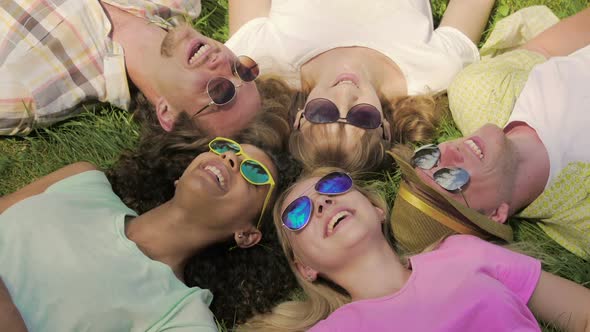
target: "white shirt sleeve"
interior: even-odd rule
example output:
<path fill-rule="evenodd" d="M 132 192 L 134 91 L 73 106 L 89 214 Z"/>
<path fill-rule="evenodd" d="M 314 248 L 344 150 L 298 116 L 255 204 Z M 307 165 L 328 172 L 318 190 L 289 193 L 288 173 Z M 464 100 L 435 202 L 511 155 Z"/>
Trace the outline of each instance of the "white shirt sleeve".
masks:
<path fill-rule="evenodd" d="M 480 58 L 479 52 L 477 46 L 464 34 L 459 30 L 453 27 L 447 26 L 436 28 L 429 44 L 437 48 L 446 53 L 456 55 L 461 61 L 464 67 L 479 60 Z"/>

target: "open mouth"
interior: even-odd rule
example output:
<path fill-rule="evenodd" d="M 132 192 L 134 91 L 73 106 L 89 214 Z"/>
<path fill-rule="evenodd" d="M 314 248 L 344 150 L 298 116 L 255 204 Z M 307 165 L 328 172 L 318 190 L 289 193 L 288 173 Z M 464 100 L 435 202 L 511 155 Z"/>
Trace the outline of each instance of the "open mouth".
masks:
<path fill-rule="evenodd" d="M 358 77 L 354 74 L 353 74 L 345 73 L 347 74 L 342 74 L 337 77 L 333 84 L 333 86 L 337 86 L 347 84 L 354 85 L 352 86 L 358 87 L 359 81 Z"/>
<path fill-rule="evenodd" d="M 472 139 L 466 139 L 468 140 L 464 141 L 465 145 L 467 145 L 480 160 L 484 159 L 484 155 L 480 146 Z"/>
<path fill-rule="evenodd" d="M 217 180 L 219 186 L 224 190 L 226 189 L 226 185 L 225 178 L 222 173 L 220 169 L 215 166 L 211 165 L 207 165 L 204 169 L 206 171 L 212 174 Z"/>
<path fill-rule="evenodd" d="M 327 236 L 329 236 L 334 233 L 335 230 L 338 225 L 344 220 L 348 217 L 352 215 L 352 213 L 348 211 L 340 211 L 332 217 L 328 223 L 327 232 Z"/>
<path fill-rule="evenodd" d="M 196 43 L 191 49 L 188 56 L 188 65 L 192 65 L 208 51 L 211 47 L 210 45 L 202 43 Z"/>

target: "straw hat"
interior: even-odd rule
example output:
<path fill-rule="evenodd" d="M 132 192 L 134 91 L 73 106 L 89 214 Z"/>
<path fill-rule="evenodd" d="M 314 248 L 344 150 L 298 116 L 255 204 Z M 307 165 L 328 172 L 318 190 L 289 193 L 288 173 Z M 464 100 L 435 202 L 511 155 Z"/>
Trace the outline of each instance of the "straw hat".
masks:
<path fill-rule="evenodd" d="M 513 233 L 510 226 L 496 222 L 475 210 L 468 207 L 439 192 L 421 180 L 412 166 L 400 155 L 394 152 L 392 155 L 399 166 L 402 173 L 402 181 L 394 203 L 390 220 L 394 237 L 400 245 L 411 252 L 418 252 L 445 236 L 457 233 L 474 235 L 486 239 L 502 239 L 506 241 L 513 241 Z"/>

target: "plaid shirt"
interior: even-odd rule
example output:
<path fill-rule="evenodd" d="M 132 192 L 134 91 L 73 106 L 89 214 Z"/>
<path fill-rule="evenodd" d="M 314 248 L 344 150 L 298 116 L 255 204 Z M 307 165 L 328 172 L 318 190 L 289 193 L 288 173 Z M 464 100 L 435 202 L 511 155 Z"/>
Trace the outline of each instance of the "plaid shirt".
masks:
<path fill-rule="evenodd" d="M 2 0 L 0 11 L 0 135 L 26 134 L 36 127 L 44 126 L 66 119 L 78 110 L 74 107 L 87 99 L 108 102 L 124 109 L 128 107 L 130 99 L 122 46 L 110 39 L 111 24 L 98 0 Z M 195 18 L 200 14 L 200 0 L 103 0 L 103 2 L 116 6 L 136 16 L 147 19 L 161 26 L 167 26 L 166 18 L 177 15 L 184 15 Z"/>

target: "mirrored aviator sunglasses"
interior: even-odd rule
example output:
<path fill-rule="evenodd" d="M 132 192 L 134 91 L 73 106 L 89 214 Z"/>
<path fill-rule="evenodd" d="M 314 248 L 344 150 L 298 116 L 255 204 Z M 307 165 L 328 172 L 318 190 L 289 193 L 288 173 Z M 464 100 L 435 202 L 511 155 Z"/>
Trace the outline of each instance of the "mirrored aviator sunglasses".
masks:
<path fill-rule="evenodd" d="M 270 184 L 272 177 L 269 170 L 263 164 L 256 160 L 252 159 L 244 153 L 240 144 L 227 138 L 218 137 L 209 142 L 209 146 L 211 151 L 219 155 L 224 153 L 230 151 L 237 155 L 243 155 L 247 157 L 242 162 L 240 165 L 240 171 L 244 178 L 251 183 L 257 185 L 261 185 Z"/>
<path fill-rule="evenodd" d="M 375 129 L 382 125 L 382 116 L 378 109 L 373 105 L 364 103 L 358 104 L 352 107 L 348 112 L 345 118 L 340 118 L 340 113 L 336 104 L 329 100 L 324 98 L 317 98 L 308 102 L 305 106 L 303 114 L 307 120 L 313 123 L 320 124 L 339 122 L 347 123 L 364 129 Z"/>
<path fill-rule="evenodd" d="M 310 221 L 313 209 L 313 203 L 310 197 L 306 195 L 302 195 L 289 204 L 283 212 L 281 216 L 283 226 L 292 231 L 298 231 L 304 228 Z M 330 196 L 343 194 L 349 191 L 353 186 L 353 180 L 347 173 L 339 172 L 333 172 L 324 176 L 315 183 L 314 189 L 317 193 Z"/>
<path fill-rule="evenodd" d="M 468 208 L 469 205 L 461 189 L 470 181 L 470 175 L 465 169 L 458 167 L 445 167 L 439 169 L 433 173 L 433 180 L 442 188 L 450 192 L 459 192 Z M 438 146 L 433 144 L 428 144 L 415 150 L 411 161 L 411 165 L 425 170 L 429 170 L 438 165 L 441 156 L 441 152 Z"/>

